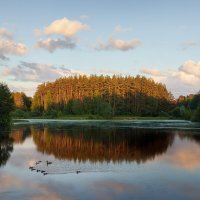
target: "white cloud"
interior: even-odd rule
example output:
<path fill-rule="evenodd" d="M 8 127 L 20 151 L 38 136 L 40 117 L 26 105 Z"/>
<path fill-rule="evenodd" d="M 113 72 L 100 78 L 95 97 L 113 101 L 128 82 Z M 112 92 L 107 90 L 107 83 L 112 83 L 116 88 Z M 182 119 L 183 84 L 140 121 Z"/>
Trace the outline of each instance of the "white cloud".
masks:
<path fill-rule="evenodd" d="M 17 43 L 13 41 L 10 40 L 0 39 L 0 55 L 8 54 L 17 55 L 25 55 L 27 52 L 28 51 L 26 46 L 22 43 Z"/>
<path fill-rule="evenodd" d="M 53 81 L 58 78 L 66 76 L 84 75 L 82 74 L 84 73 L 77 71 L 73 71 L 75 70 L 68 69 L 62 66 L 60 67 L 56 67 L 52 65 L 46 64 L 35 63 L 21 62 L 21 64 L 16 67 L 10 68 L 12 67 L 5 67 L 3 70 L 3 75 L 7 77 L 8 76 L 12 76 L 15 81 L 25 81 L 40 82 Z"/>
<path fill-rule="evenodd" d="M 12 39 L 12 35 L 7 29 L 3 28 L 1 28 L 0 31 L 0 59 L 4 60 L 8 60 L 9 58 L 5 55 L 16 55 L 21 56 L 26 54 L 28 50 L 26 46 L 22 43 L 18 43 L 16 42 Z"/>
<path fill-rule="evenodd" d="M 53 39 L 49 38 L 45 40 L 40 40 L 35 46 L 38 48 L 42 48 L 47 50 L 51 53 L 55 51 L 57 49 L 74 49 L 76 46 L 76 42 L 74 40 L 66 38 L 67 39 Z"/>
<path fill-rule="evenodd" d="M 184 71 L 178 71 L 176 72 L 175 72 L 171 74 L 171 78 L 173 78 L 180 81 L 185 84 L 190 86 L 194 86 L 194 87 L 198 85 L 199 85 L 200 81 L 200 80 L 197 76 L 183 72 Z"/>
<path fill-rule="evenodd" d="M 97 50 L 114 50 L 127 51 L 133 49 L 134 49 L 138 46 L 141 45 L 142 42 L 140 40 L 136 39 L 129 40 L 125 40 L 110 38 L 107 43 L 104 43 L 100 40 L 96 42 L 98 43 L 94 45 L 94 48 Z"/>
<path fill-rule="evenodd" d="M 20 82 L 16 81 L 14 82 L 8 83 L 8 86 L 12 92 L 23 92 L 28 96 L 33 96 L 35 92 L 38 85 L 38 83 L 36 82 L 28 84 L 26 83 L 28 82 Z"/>
<path fill-rule="evenodd" d="M 114 29 L 109 38 L 107 42 L 103 42 L 101 39 L 97 39 L 97 43 L 91 46 L 96 50 L 100 51 L 103 50 L 107 50 L 107 51 L 111 50 L 115 50 L 126 51 L 134 49 L 142 44 L 141 40 L 137 39 L 132 39 L 128 40 L 118 39 L 116 37 L 117 34 L 121 32 L 127 32 L 131 30 L 130 28 L 123 28 L 119 25 L 117 25 Z"/>
<path fill-rule="evenodd" d="M 167 88 L 173 93 L 175 97 L 177 97 L 182 94 L 182 95 L 186 95 L 198 92 L 200 89 L 200 62 L 196 62 L 191 60 L 184 62 L 178 69 L 174 71 L 164 72 L 160 72 L 160 77 L 159 74 L 155 73 L 158 70 L 154 69 L 150 69 L 142 70 L 143 73 L 146 74 L 150 75 L 155 81 L 160 81 L 165 84 L 166 84 Z"/>
<path fill-rule="evenodd" d="M 63 37 L 65 38 L 60 38 L 54 39 L 50 38 L 46 39 L 42 39 L 34 46 L 36 47 L 45 49 L 52 53 L 53 52 L 57 49 L 74 49 L 76 46 L 78 41 L 79 40 L 75 39 L 76 32 L 77 33 L 81 31 L 86 30 L 90 27 L 86 24 L 84 24 L 78 21 L 73 21 L 66 18 L 62 18 L 64 19 L 59 19 L 54 21 L 48 26 L 43 29 L 44 30 L 37 29 L 36 28 L 34 32 L 36 36 L 45 35 L 45 36 L 56 35 L 60 35 L 58 36 Z"/>
<path fill-rule="evenodd" d="M 161 76 L 162 75 L 160 71 L 161 70 L 149 68 L 145 68 L 141 70 L 142 73 L 154 76 Z"/>
<path fill-rule="evenodd" d="M 196 77 L 200 78 L 200 60 L 199 62 L 191 61 L 193 60 L 190 60 L 186 61 L 180 68 L 179 66 L 179 71 L 183 72 L 188 75 L 192 75 Z"/>
<path fill-rule="evenodd" d="M 0 54 L 0 59 L 4 61 L 8 61 L 9 59 L 9 58 L 5 56 Z"/>
<path fill-rule="evenodd" d="M 5 28 L 0 28 L 0 37 L 10 39 L 12 39 L 12 33 L 11 33 Z"/>
<path fill-rule="evenodd" d="M 48 26 L 46 27 L 42 30 L 37 29 L 35 30 L 38 35 L 40 33 L 46 35 L 51 35 L 56 34 L 61 35 L 66 37 L 70 37 L 74 36 L 77 32 L 84 30 L 86 30 L 90 27 L 89 26 L 78 21 L 73 21 L 66 18 L 62 18 L 64 19 L 59 19 L 54 21 Z"/>

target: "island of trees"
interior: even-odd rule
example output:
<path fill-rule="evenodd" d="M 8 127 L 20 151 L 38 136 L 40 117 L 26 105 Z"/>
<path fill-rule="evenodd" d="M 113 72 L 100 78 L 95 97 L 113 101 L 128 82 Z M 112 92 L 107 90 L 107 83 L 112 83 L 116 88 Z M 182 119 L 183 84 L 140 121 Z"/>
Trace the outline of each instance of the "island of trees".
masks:
<path fill-rule="evenodd" d="M 135 77 L 129 76 L 125 77 L 119 76 L 99 76 L 93 75 L 91 76 L 82 76 L 66 77 L 58 79 L 54 82 L 48 82 L 38 85 L 37 89 L 32 99 L 21 92 L 14 92 L 11 96 L 9 90 L 5 84 L 1 84 L 0 105 L 1 119 L 1 123 L 5 123 L 3 120 L 9 121 L 10 117 L 1 117 L 13 110 L 12 101 L 13 99 L 16 109 L 11 113 L 14 118 L 38 117 L 51 118 L 55 118 L 71 116 L 86 116 L 90 119 L 97 118 L 115 118 L 116 116 L 147 117 L 162 117 L 200 121 L 200 94 L 195 94 L 184 97 L 180 96 L 177 100 L 173 97 L 164 84 L 158 83 L 151 79 L 139 75 Z M 3 89 L 7 96 L 2 94 Z M 7 105 L 4 104 L 6 101 Z"/>
<path fill-rule="evenodd" d="M 172 95 L 169 93 L 164 85 L 156 83 L 153 80 L 138 76 L 136 77 L 119 77 L 115 76 L 111 77 L 107 76 L 80 76 L 78 77 L 71 77 L 59 79 L 52 83 L 46 83 L 39 85 L 33 98 L 31 110 L 40 114 L 46 113 L 50 114 L 58 110 L 62 113 L 66 114 L 79 115 L 85 114 L 88 115 L 97 115 L 105 117 L 109 117 L 119 115 L 128 115 L 151 116 L 158 116 L 162 111 L 164 112 L 168 111 L 171 106 Z"/>

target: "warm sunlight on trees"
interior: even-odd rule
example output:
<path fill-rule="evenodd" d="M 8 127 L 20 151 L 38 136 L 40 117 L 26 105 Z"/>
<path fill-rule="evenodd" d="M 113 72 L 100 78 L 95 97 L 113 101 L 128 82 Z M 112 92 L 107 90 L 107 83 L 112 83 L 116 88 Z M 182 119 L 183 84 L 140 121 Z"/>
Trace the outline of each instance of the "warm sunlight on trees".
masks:
<path fill-rule="evenodd" d="M 12 94 L 14 102 L 16 108 L 24 110 L 30 110 L 31 105 L 31 101 L 30 97 L 28 97 L 22 92 L 13 92 Z"/>
<path fill-rule="evenodd" d="M 134 77 L 128 76 L 127 77 L 115 76 L 111 77 L 107 76 L 96 76 L 94 75 L 89 77 L 85 76 L 60 78 L 54 82 L 50 82 L 39 85 L 33 98 L 32 111 L 36 111 L 42 114 L 48 112 L 57 110 L 62 112 L 65 114 L 76 114 L 74 115 L 89 114 L 107 117 L 118 115 L 129 115 L 152 116 L 158 116 L 162 112 L 166 112 L 170 110 L 171 106 L 172 96 L 167 90 L 164 84 L 156 83 L 151 79 L 139 76 Z"/>

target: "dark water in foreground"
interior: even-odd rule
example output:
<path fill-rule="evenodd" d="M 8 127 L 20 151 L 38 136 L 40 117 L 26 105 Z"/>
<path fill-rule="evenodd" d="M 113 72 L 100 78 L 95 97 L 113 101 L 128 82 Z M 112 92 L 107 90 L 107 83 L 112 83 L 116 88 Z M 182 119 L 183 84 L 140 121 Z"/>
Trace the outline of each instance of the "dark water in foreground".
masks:
<path fill-rule="evenodd" d="M 191 124 L 183 122 L 163 122 L 114 123 L 110 124 L 105 122 L 97 123 L 88 122 L 86 123 L 59 123 L 51 122 L 45 124 L 41 123 L 29 124 L 19 124 L 14 126 L 11 131 L 6 131 L 0 130 L 0 199 L 5 200 L 11 200 L 16 199 L 25 200 L 29 199 L 34 200 L 49 200 L 94 199 L 102 200 L 123 199 L 143 199 L 147 200 L 152 199 L 179 199 L 183 200 L 188 199 L 195 200 L 200 199 L 200 133 L 199 124 Z M 28 166 L 32 166 L 37 170 L 31 171 Z M 46 171 L 47 175 L 42 175 L 41 170 Z M 35 163 L 40 160 L 41 162 L 35 166 Z M 46 164 L 47 160 L 53 163 Z"/>

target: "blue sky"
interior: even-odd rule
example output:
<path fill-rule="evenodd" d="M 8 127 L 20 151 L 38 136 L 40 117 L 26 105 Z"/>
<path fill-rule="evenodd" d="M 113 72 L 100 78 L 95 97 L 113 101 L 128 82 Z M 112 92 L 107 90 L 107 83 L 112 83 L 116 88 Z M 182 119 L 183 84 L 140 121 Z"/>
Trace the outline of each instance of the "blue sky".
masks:
<path fill-rule="evenodd" d="M 79 74 L 97 74 L 144 75 L 165 84 L 175 97 L 181 94 L 188 94 L 198 92 L 200 88 L 200 28 L 199 24 L 200 15 L 199 11 L 200 1 L 196 0 L 175 0 L 171 1 L 159 0 L 116 0 L 103 0 L 99 1 L 95 0 L 75 0 L 71 1 L 63 0 L 50 1 L 44 0 L 17 1 L 10 0 L 4 1 L 2 0 L 0 10 L 0 80 L 7 83 L 12 90 L 23 91 L 29 95 L 33 94 L 38 84 L 45 81 L 52 81 L 61 76 Z"/>

